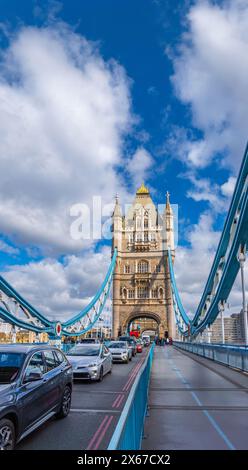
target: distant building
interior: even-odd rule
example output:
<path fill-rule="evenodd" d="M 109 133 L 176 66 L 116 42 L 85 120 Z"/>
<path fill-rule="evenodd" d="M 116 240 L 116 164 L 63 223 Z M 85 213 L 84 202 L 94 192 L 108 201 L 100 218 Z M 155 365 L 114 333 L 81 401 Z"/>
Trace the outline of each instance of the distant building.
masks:
<path fill-rule="evenodd" d="M 234 313 L 229 317 L 224 317 L 225 341 L 227 343 L 240 344 L 244 343 L 244 332 L 243 323 L 242 312 L 238 313 Z M 211 343 L 222 343 L 222 334 L 221 319 L 217 318 L 213 324 L 211 328 L 212 335 L 211 336 Z"/>
<path fill-rule="evenodd" d="M 12 328 L 10 324 L 5 322 L 1 322 L 0 320 L 0 333 L 9 334 L 11 332 L 11 328 Z"/>
<path fill-rule="evenodd" d="M 118 252 L 113 279 L 113 336 L 118 336 L 126 333 L 134 322 L 139 324 L 142 331 L 146 329 L 154 329 L 161 336 L 170 336 L 175 338 L 175 325 L 167 249 L 170 248 L 173 262 L 175 257 L 174 240 L 174 218 L 172 209 L 169 199 L 169 193 L 167 193 L 166 202 L 163 213 L 159 212 L 152 200 L 149 190 L 142 184 L 137 191 L 133 203 L 123 216 L 117 197 L 113 215 L 113 248 L 117 248 Z M 146 324 L 150 320 L 149 326 Z"/>

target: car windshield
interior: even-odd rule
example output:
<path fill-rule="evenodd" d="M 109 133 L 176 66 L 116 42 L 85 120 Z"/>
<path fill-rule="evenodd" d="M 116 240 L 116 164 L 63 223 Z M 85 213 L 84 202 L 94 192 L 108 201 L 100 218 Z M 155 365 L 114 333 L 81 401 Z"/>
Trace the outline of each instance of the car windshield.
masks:
<path fill-rule="evenodd" d="M 24 361 L 24 354 L 20 353 L 16 353 L 2 352 L 0 350 L 0 384 L 8 384 L 13 382 L 17 377 Z"/>
<path fill-rule="evenodd" d="M 127 346 L 125 342 L 113 342 L 109 344 L 108 347 L 108 348 L 115 349 L 122 349 L 127 347 Z"/>
<path fill-rule="evenodd" d="M 98 346 L 88 345 L 84 344 L 86 345 L 79 345 L 72 348 L 70 350 L 68 353 L 69 356 L 98 356 L 100 351 L 100 347 Z"/>

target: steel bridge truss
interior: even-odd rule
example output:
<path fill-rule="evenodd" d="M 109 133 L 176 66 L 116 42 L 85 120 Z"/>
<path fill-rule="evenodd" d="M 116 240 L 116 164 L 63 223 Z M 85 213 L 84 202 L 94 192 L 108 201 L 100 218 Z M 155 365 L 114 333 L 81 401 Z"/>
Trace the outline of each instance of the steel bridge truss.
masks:
<path fill-rule="evenodd" d="M 117 250 L 114 250 L 111 262 L 102 285 L 94 297 L 86 307 L 80 312 L 69 320 L 64 322 L 52 321 L 48 319 L 31 305 L 0 275 L 0 317 L 3 321 L 12 325 L 13 329 L 16 327 L 39 334 L 42 333 L 47 333 L 50 339 L 59 339 L 61 335 L 68 336 L 79 336 L 90 330 L 98 320 L 104 308 L 110 292 L 117 254 Z"/>
<path fill-rule="evenodd" d="M 186 312 L 181 301 L 176 282 L 170 249 L 168 249 L 169 268 L 170 272 L 171 286 L 174 307 L 175 319 L 179 333 L 185 337 L 195 337 L 201 333 L 213 323 L 217 317 L 219 313 L 223 312 L 228 297 L 234 283 L 239 270 L 242 266 L 245 260 L 246 250 L 248 239 L 248 146 L 247 146 L 239 174 L 231 203 L 214 261 L 201 299 L 193 318 L 190 318 Z"/>

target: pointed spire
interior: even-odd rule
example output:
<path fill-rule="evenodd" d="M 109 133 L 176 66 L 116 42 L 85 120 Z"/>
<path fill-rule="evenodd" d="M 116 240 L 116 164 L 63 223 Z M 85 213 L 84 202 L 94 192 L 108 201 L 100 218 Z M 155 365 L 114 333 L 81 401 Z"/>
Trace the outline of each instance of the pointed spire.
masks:
<path fill-rule="evenodd" d="M 119 198 L 118 194 L 116 194 L 115 199 L 115 206 L 113 214 L 114 217 L 120 216 L 120 217 L 122 216 L 121 209 L 119 202 Z"/>
<path fill-rule="evenodd" d="M 170 206 L 170 194 L 168 190 L 166 193 L 166 206 Z"/>
<path fill-rule="evenodd" d="M 143 182 L 140 187 L 140 189 L 139 187 L 136 193 L 137 195 L 140 194 L 138 195 L 145 194 L 149 194 L 149 190 L 148 189 L 144 184 L 144 182 Z"/>
<path fill-rule="evenodd" d="M 172 214 L 172 208 L 170 202 L 170 194 L 168 190 L 166 193 L 166 204 L 164 209 L 164 213 L 168 215 L 169 213 L 169 215 Z"/>

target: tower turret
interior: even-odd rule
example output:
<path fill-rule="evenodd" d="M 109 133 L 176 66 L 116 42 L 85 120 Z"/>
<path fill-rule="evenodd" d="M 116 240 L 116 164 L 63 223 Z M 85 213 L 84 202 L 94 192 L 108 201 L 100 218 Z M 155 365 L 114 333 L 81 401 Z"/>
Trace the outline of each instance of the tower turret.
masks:
<path fill-rule="evenodd" d="M 121 250 L 122 232 L 122 213 L 121 208 L 119 202 L 119 198 L 117 194 L 116 196 L 115 201 L 115 206 L 112 217 L 113 227 L 113 250 L 115 247 L 119 251 Z"/>
<path fill-rule="evenodd" d="M 166 197 L 166 203 L 163 216 L 164 222 L 165 237 L 165 241 L 166 249 L 170 248 L 173 252 L 175 247 L 174 244 L 174 230 L 173 211 L 170 202 L 170 195 L 168 191 L 167 190 Z"/>

